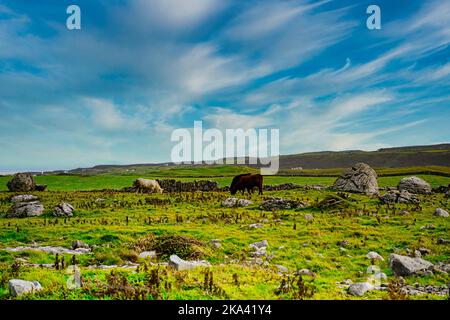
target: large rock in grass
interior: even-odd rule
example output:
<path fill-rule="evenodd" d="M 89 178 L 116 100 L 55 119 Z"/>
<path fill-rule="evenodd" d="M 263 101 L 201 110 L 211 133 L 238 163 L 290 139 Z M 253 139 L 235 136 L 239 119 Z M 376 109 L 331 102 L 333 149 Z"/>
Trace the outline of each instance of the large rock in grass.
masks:
<path fill-rule="evenodd" d="M 430 262 L 420 258 L 413 258 L 406 256 L 395 254 L 391 254 L 389 257 L 389 265 L 393 272 L 397 276 L 407 276 L 415 274 L 420 274 L 420 273 L 430 269 L 433 267 L 433 264 Z"/>
<path fill-rule="evenodd" d="M 25 192 L 34 191 L 36 186 L 34 180 L 33 176 L 29 173 L 16 173 L 12 178 L 7 184 L 9 191 L 14 192 Z"/>
<path fill-rule="evenodd" d="M 80 248 L 85 249 L 89 249 L 90 251 L 90 246 L 84 242 L 80 240 L 76 240 L 72 242 L 72 249 L 75 250 Z"/>
<path fill-rule="evenodd" d="M 412 194 L 406 190 L 400 190 L 402 191 L 395 190 L 391 190 L 381 196 L 380 197 L 380 201 L 383 203 L 398 203 L 413 204 L 417 204 L 421 201 L 420 200 L 415 194 Z"/>
<path fill-rule="evenodd" d="M 205 266 L 210 266 L 210 262 L 209 264 L 208 262 L 203 260 L 199 261 L 186 261 L 182 259 L 176 255 L 171 255 L 169 259 L 169 265 L 178 271 L 196 269 L 194 268 Z"/>
<path fill-rule="evenodd" d="M 40 199 L 37 197 L 38 196 L 26 194 L 24 195 L 18 195 L 11 198 L 11 202 L 16 203 L 25 202 L 36 201 Z"/>
<path fill-rule="evenodd" d="M 366 258 L 371 260 L 384 261 L 384 258 L 376 252 L 374 251 L 370 251 L 372 252 L 367 253 Z"/>
<path fill-rule="evenodd" d="M 143 251 L 145 252 L 141 252 L 138 256 L 139 258 L 144 259 L 153 259 L 157 257 L 157 255 L 155 251 Z"/>
<path fill-rule="evenodd" d="M 401 179 L 397 187 L 400 191 L 405 190 L 411 193 L 416 194 L 428 194 L 432 192 L 432 189 L 429 183 L 428 183 L 422 179 L 414 176 L 410 177 L 408 177 Z"/>
<path fill-rule="evenodd" d="M 267 240 L 263 240 L 261 241 L 252 243 L 249 245 L 251 249 L 257 250 L 262 248 L 266 248 L 270 245 L 269 244 Z"/>
<path fill-rule="evenodd" d="M 302 208 L 308 205 L 305 202 L 293 200 L 289 200 L 281 198 L 269 198 L 261 203 L 259 207 L 260 209 L 269 211 L 289 209 Z"/>
<path fill-rule="evenodd" d="M 437 208 L 434 213 L 435 217 L 436 216 L 447 218 L 449 217 L 449 213 L 445 210 L 440 208 Z"/>
<path fill-rule="evenodd" d="M 349 294 L 357 296 L 363 296 L 366 292 L 374 289 L 374 286 L 367 282 L 361 282 L 363 283 L 359 283 L 351 284 L 348 289 Z"/>
<path fill-rule="evenodd" d="M 17 279 L 11 279 L 13 280 L 9 280 L 8 284 L 10 295 L 14 297 L 19 297 L 23 295 L 24 294 L 33 293 L 37 291 L 42 290 L 42 287 L 39 282 L 35 281 L 28 281 Z"/>
<path fill-rule="evenodd" d="M 245 207 L 252 204 L 252 202 L 246 199 L 228 198 L 222 202 L 222 206 L 231 208 L 232 207 Z"/>
<path fill-rule="evenodd" d="M 9 210 L 7 214 L 7 218 L 23 218 L 28 217 L 39 216 L 43 214 L 44 212 L 44 206 L 38 201 L 31 201 L 29 202 L 18 202 L 13 205 Z"/>
<path fill-rule="evenodd" d="M 353 167 L 346 169 L 336 181 L 333 185 L 333 189 L 349 192 L 353 192 L 362 193 L 370 195 L 378 194 L 378 190 L 377 175 L 375 171 L 368 165 L 364 163 L 356 163 Z"/>
<path fill-rule="evenodd" d="M 62 202 L 54 208 L 53 215 L 53 216 L 60 217 L 69 217 L 73 216 L 74 207 L 68 203 Z"/>

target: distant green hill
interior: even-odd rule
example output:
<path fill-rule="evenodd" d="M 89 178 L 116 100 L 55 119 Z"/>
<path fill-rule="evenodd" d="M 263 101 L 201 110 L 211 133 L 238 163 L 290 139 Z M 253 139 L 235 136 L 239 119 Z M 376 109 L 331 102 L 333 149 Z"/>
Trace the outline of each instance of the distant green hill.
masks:
<path fill-rule="evenodd" d="M 318 169 L 343 168 L 351 166 L 357 162 L 363 162 L 368 164 L 373 167 L 384 168 L 418 167 L 429 166 L 439 166 L 450 167 L 450 144 L 439 144 L 441 145 L 425 146 L 401 147 L 380 149 L 376 151 L 363 151 L 359 150 L 334 152 L 330 151 L 305 153 L 292 155 L 280 156 L 280 168 L 285 169 L 297 168 L 310 169 Z"/>
<path fill-rule="evenodd" d="M 450 175 L 450 144 L 440 144 L 438 145 L 397 147 L 380 149 L 376 151 L 363 151 L 359 150 L 343 151 L 331 151 L 313 152 L 280 156 L 280 174 L 307 175 L 326 175 L 335 176 L 345 168 L 349 167 L 358 162 L 364 162 L 377 169 L 378 173 L 382 175 L 393 175 L 411 173 Z M 103 174 L 126 175 L 152 175 L 172 177 L 217 176 L 230 176 L 246 172 L 256 171 L 259 165 L 194 165 L 190 164 L 182 165 L 176 165 L 171 163 L 153 164 L 107 165 L 100 165 L 89 168 L 79 168 L 71 170 L 46 172 L 45 174 L 72 175 L 94 175 Z"/>

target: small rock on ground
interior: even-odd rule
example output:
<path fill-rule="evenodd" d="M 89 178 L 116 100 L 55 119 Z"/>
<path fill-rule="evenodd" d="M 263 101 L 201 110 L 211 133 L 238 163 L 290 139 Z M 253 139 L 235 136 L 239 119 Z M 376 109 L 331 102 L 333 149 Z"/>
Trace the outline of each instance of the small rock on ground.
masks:
<path fill-rule="evenodd" d="M 437 208 L 434 213 L 435 216 L 444 217 L 442 218 L 447 218 L 449 217 L 449 213 L 447 211 L 440 208 Z"/>
<path fill-rule="evenodd" d="M 10 295 L 14 297 L 19 297 L 25 294 L 29 293 L 33 293 L 37 291 L 42 290 L 42 287 L 40 283 L 36 281 L 28 281 L 17 279 L 11 279 L 13 280 L 9 280 L 8 284 Z"/>
<path fill-rule="evenodd" d="M 169 259 L 169 265 L 179 271 L 184 270 L 190 270 L 199 267 L 210 266 L 209 262 L 203 260 L 199 261 L 187 261 L 182 259 L 176 255 L 171 255 Z"/>
<path fill-rule="evenodd" d="M 349 294 L 356 296 L 363 296 L 366 292 L 374 289 L 374 286 L 367 282 L 361 282 L 363 283 L 359 283 L 351 284 L 348 289 Z"/>
<path fill-rule="evenodd" d="M 384 258 L 376 252 L 374 251 L 370 251 L 372 252 L 367 253 L 366 258 L 368 259 L 380 261 L 384 261 Z"/>

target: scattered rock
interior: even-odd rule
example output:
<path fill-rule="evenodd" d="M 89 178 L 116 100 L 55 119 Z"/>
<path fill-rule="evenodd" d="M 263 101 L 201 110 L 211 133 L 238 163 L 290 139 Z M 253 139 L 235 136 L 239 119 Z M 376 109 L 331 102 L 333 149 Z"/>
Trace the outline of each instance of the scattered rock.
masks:
<path fill-rule="evenodd" d="M 136 269 L 140 266 L 139 265 L 138 263 L 126 262 L 124 264 L 120 265 L 90 265 L 85 268 L 90 269 L 100 269 L 104 270 L 109 269 L 114 269 L 118 268 L 125 269 Z M 155 265 L 163 265 L 165 266 L 169 264 L 167 263 L 159 263 Z"/>
<path fill-rule="evenodd" d="M 267 248 L 269 245 L 267 240 L 262 240 L 264 241 L 261 241 L 250 244 L 250 247 L 256 250 L 262 248 Z"/>
<path fill-rule="evenodd" d="M 259 206 L 260 209 L 269 211 L 287 209 L 304 208 L 307 204 L 305 203 L 300 201 L 288 200 L 281 198 L 270 198 L 266 200 Z"/>
<path fill-rule="evenodd" d="M 245 207 L 252 204 L 253 202 L 246 199 L 228 198 L 222 202 L 222 206 L 227 207 Z"/>
<path fill-rule="evenodd" d="M 9 210 L 7 214 L 7 218 L 20 218 L 38 216 L 43 214 L 44 212 L 44 206 L 38 201 L 32 201 L 28 202 L 18 202 L 13 205 Z"/>
<path fill-rule="evenodd" d="M 349 294 L 357 296 L 363 296 L 366 292 L 374 289 L 374 286 L 367 282 L 361 282 L 363 283 L 359 283 L 351 284 L 348 289 Z"/>
<path fill-rule="evenodd" d="M 357 163 L 352 167 L 345 170 L 338 179 L 334 182 L 333 187 L 334 189 L 343 191 L 370 194 L 368 195 L 378 194 L 378 190 L 377 175 L 375 171 L 368 165 L 364 163 Z"/>
<path fill-rule="evenodd" d="M 249 200 L 245 199 L 239 199 L 237 202 L 237 206 L 240 207 L 246 207 L 252 204 L 253 204 L 253 202 Z"/>
<path fill-rule="evenodd" d="M 15 261 L 19 263 L 28 263 L 28 260 L 25 258 L 18 257 L 14 259 L 16 260 Z"/>
<path fill-rule="evenodd" d="M 444 239 L 440 237 L 437 242 L 439 244 L 450 244 L 450 240 Z"/>
<path fill-rule="evenodd" d="M 417 251 L 418 251 L 422 254 L 421 255 L 425 256 L 423 255 L 427 255 L 431 253 L 431 250 L 427 249 L 428 248 L 420 247 L 422 248 L 418 248 Z"/>
<path fill-rule="evenodd" d="M 37 196 L 33 195 L 24 194 L 26 195 L 18 195 L 11 198 L 11 202 L 17 203 L 21 202 L 25 202 L 36 201 L 40 199 Z"/>
<path fill-rule="evenodd" d="M 366 255 L 366 257 L 367 259 L 380 261 L 384 261 L 384 258 L 376 252 L 372 251 L 370 252 Z"/>
<path fill-rule="evenodd" d="M 309 276 L 315 278 L 316 276 L 316 274 L 308 269 L 301 269 L 297 271 L 297 274 L 300 275 L 304 275 Z"/>
<path fill-rule="evenodd" d="M 380 272 L 380 268 L 378 266 L 372 265 L 368 267 L 366 271 L 367 274 L 377 274 L 375 273 Z"/>
<path fill-rule="evenodd" d="M 410 177 L 409 177 L 401 179 L 397 187 L 400 191 L 405 190 L 411 193 L 416 194 L 428 194 L 432 192 L 432 189 L 429 183 L 428 183 L 422 179 L 414 176 Z"/>
<path fill-rule="evenodd" d="M 382 281 L 388 280 L 387 279 L 387 275 L 385 273 L 381 272 L 376 272 L 374 275 L 375 280 Z"/>
<path fill-rule="evenodd" d="M 171 255 L 169 259 L 169 265 L 179 271 L 184 270 L 190 270 L 199 267 L 210 266 L 210 262 L 209 264 L 208 262 L 203 260 L 199 261 L 186 261 L 180 258 L 176 255 Z"/>
<path fill-rule="evenodd" d="M 255 251 L 249 253 L 251 254 L 248 254 L 252 257 L 263 257 L 261 256 L 267 257 L 266 247 L 262 247 L 260 248 L 254 248 Z"/>
<path fill-rule="evenodd" d="M 440 208 L 437 208 L 434 213 L 435 216 L 444 217 L 442 218 L 447 218 L 449 217 L 449 213 L 446 211 Z"/>
<path fill-rule="evenodd" d="M 90 249 L 89 245 L 84 242 L 80 240 L 76 240 L 72 242 L 72 249 L 74 250 L 79 248 Z"/>
<path fill-rule="evenodd" d="M 414 257 L 419 258 L 423 257 L 422 256 L 421 252 L 418 250 L 414 250 Z"/>
<path fill-rule="evenodd" d="M 309 214 L 305 214 L 304 217 L 305 220 L 309 221 L 313 221 L 314 219 L 313 215 Z"/>
<path fill-rule="evenodd" d="M 73 216 L 74 207 L 67 203 L 63 202 L 54 208 L 53 215 L 57 217 L 69 217 Z"/>
<path fill-rule="evenodd" d="M 16 173 L 12 178 L 7 184 L 9 191 L 14 192 L 25 192 L 34 191 L 35 189 L 35 184 L 33 176 L 29 173 Z"/>
<path fill-rule="evenodd" d="M 253 229 L 263 228 L 264 225 L 260 223 L 254 223 L 256 224 L 252 224 L 248 225 L 248 228 Z"/>
<path fill-rule="evenodd" d="M 153 259 L 157 257 L 155 256 L 157 256 L 155 251 L 143 251 L 145 252 L 141 252 L 138 256 L 139 258 L 144 259 Z"/>
<path fill-rule="evenodd" d="M 218 249 L 219 248 L 221 248 L 222 244 L 221 246 L 221 241 L 218 239 L 212 239 L 210 242 L 211 245 Z"/>
<path fill-rule="evenodd" d="M 19 297 L 25 294 L 29 293 L 33 293 L 37 291 L 42 290 L 42 287 L 39 282 L 35 281 L 28 281 L 17 279 L 11 279 L 13 280 L 9 280 L 8 284 L 10 295 L 14 297 Z"/>
<path fill-rule="evenodd" d="M 431 230 L 435 229 L 435 225 L 433 224 L 427 224 L 422 226 L 421 225 L 420 230 Z"/>
<path fill-rule="evenodd" d="M 348 288 L 352 283 L 353 285 L 353 281 L 351 279 L 347 279 L 345 280 L 340 282 L 336 282 L 337 286 L 340 288 L 344 288 L 348 289 Z"/>
<path fill-rule="evenodd" d="M 449 293 L 449 289 L 448 287 L 444 285 L 440 286 L 431 286 L 433 285 L 422 286 L 417 283 L 413 286 L 409 285 L 405 285 L 400 289 L 403 294 L 415 296 L 426 294 L 432 294 L 442 296 L 447 296 Z"/>
<path fill-rule="evenodd" d="M 258 257 L 255 257 L 250 259 L 245 262 L 244 261 L 244 265 L 257 266 L 267 267 L 269 266 L 269 262 L 268 261 L 264 261 L 262 258 Z"/>
<path fill-rule="evenodd" d="M 286 267 L 281 265 L 276 264 L 275 267 L 278 269 L 279 273 L 283 273 L 282 274 L 290 272 L 288 271 L 290 270 Z"/>
<path fill-rule="evenodd" d="M 12 248 L 5 248 L 4 250 L 13 252 L 28 251 L 40 251 L 53 254 L 73 254 L 71 255 L 87 254 L 91 253 L 91 250 L 86 248 L 68 249 L 63 247 L 43 246 L 18 246 L 20 247 Z"/>
<path fill-rule="evenodd" d="M 390 190 L 390 191 L 386 193 L 379 197 L 380 201 L 383 203 L 401 203 L 412 204 L 416 204 L 420 203 L 420 200 L 416 195 L 412 194 L 406 190 L 400 190 L 402 191 L 394 190 Z"/>
<path fill-rule="evenodd" d="M 349 243 L 349 241 L 345 240 L 341 240 L 340 242 L 339 240 L 337 244 L 342 247 L 344 247 L 348 245 Z"/>
<path fill-rule="evenodd" d="M 420 258 L 413 258 L 396 254 L 391 254 L 389 257 L 389 265 L 392 270 L 396 276 L 407 276 L 415 274 L 420 274 L 429 269 L 433 267 L 432 263 L 427 261 Z"/>
<path fill-rule="evenodd" d="M 217 191 L 220 189 L 217 181 L 206 180 L 190 181 L 181 181 L 173 179 L 162 179 L 164 180 L 156 179 L 162 189 L 166 192 L 193 192 L 200 191 L 204 192 Z"/>
<path fill-rule="evenodd" d="M 343 281 L 343 284 L 349 285 L 353 284 L 353 281 L 351 279 L 347 279 Z"/>
<path fill-rule="evenodd" d="M 450 273 L 450 264 L 446 264 L 443 262 L 439 262 L 434 266 L 433 270 L 444 273 Z"/>

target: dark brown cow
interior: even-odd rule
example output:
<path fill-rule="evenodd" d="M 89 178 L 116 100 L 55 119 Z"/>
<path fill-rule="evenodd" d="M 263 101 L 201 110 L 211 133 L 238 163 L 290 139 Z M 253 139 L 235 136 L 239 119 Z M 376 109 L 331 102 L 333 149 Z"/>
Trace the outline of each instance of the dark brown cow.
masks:
<path fill-rule="evenodd" d="M 253 174 L 247 173 L 249 174 L 244 174 L 238 175 L 234 177 L 230 186 L 230 191 L 232 195 L 236 194 L 236 192 L 240 190 L 243 195 L 246 189 L 248 193 L 252 193 L 253 189 L 253 188 L 257 187 L 259 191 L 259 195 L 263 195 L 263 176 L 260 174 Z"/>

